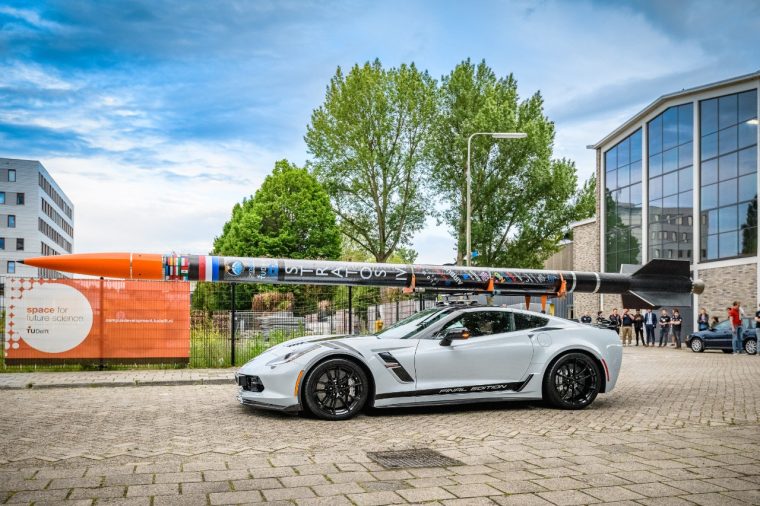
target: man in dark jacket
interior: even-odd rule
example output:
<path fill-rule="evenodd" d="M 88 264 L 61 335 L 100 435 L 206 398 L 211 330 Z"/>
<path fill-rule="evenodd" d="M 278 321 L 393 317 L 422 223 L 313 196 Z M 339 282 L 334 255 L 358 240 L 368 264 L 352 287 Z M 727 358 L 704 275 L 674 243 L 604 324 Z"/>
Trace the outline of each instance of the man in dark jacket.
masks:
<path fill-rule="evenodd" d="M 621 320 L 621 326 L 622 330 L 621 335 L 621 340 L 624 345 L 631 345 L 633 336 L 633 316 L 630 314 L 629 309 L 625 308 Z"/>
<path fill-rule="evenodd" d="M 643 346 L 647 346 L 647 343 L 644 337 L 643 330 L 643 316 L 638 308 L 633 317 L 633 322 L 636 339 L 636 346 L 640 345 L 639 344 L 639 338 Z"/>
<path fill-rule="evenodd" d="M 670 317 L 665 309 L 662 309 L 660 318 L 659 319 L 660 332 L 659 347 L 667 346 L 668 337 L 670 329 Z"/>
<path fill-rule="evenodd" d="M 652 346 L 656 345 L 655 344 L 655 330 L 657 323 L 657 316 L 651 309 L 647 309 L 647 310 L 644 316 L 644 326 L 645 326 L 647 342 Z"/>
<path fill-rule="evenodd" d="M 609 320 L 610 324 L 618 334 L 620 333 L 621 319 L 617 308 L 614 308 L 612 313 L 609 317 Z"/>

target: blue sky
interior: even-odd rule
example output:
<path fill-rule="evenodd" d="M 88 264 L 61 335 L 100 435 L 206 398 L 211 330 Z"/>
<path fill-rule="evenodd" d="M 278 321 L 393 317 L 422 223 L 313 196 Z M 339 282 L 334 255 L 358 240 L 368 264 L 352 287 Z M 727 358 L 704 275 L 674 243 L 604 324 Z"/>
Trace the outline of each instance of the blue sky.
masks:
<path fill-rule="evenodd" d="M 515 74 L 523 98 L 541 90 L 547 115 L 557 123 L 555 156 L 574 159 L 584 180 L 594 171 L 594 154 L 585 149 L 661 94 L 760 70 L 760 3 L 754 0 L 708 1 L 413 1 L 233 1 L 143 0 L 102 2 L 79 0 L 41 2 L 12 0 L 0 3 L 0 157 L 40 159 L 76 204 L 75 249 L 80 252 L 113 250 L 207 252 L 235 203 L 256 190 L 277 159 L 285 158 L 302 165 L 308 158 L 303 138 L 312 110 L 322 102 L 326 85 L 338 66 L 346 67 L 379 57 L 386 67 L 412 61 L 438 79 L 465 58 L 485 59 L 499 75 Z M 452 260 L 453 239 L 433 221 L 414 239 L 420 262 L 440 263 Z"/>

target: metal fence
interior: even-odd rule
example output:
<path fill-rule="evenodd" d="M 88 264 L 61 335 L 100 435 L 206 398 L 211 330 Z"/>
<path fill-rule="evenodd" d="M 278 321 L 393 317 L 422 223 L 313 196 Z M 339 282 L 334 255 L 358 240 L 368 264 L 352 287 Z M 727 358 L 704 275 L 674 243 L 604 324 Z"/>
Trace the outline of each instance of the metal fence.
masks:
<path fill-rule="evenodd" d="M 7 319 L 18 312 L 18 290 L 13 298 L 11 286 L 27 293 L 40 281 L 18 278 L 0 279 L 0 322 L 2 346 L 1 370 L 108 368 L 144 366 L 147 361 L 151 367 L 228 367 L 242 364 L 274 345 L 296 337 L 324 334 L 364 334 L 391 324 L 435 303 L 436 293 L 405 294 L 399 289 L 364 287 L 289 285 L 282 286 L 218 283 L 184 283 L 189 292 L 189 304 L 184 304 L 185 320 L 189 312 L 189 326 L 182 324 L 161 335 L 143 331 L 139 336 L 123 332 L 121 339 L 131 341 L 132 346 L 148 346 L 157 344 L 154 339 L 189 339 L 189 356 L 186 360 L 163 359 L 159 356 L 144 360 L 103 356 L 86 358 L 59 358 L 53 353 L 42 359 L 14 360 L 12 355 L 27 336 L 19 337 L 18 314 L 15 328 Z M 103 320 L 112 321 L 115 316 L 128 322 L 136 313 L 141 320 L 151 319 L 160 297 L 149 302 L 119 295 L 111 305 L 103 300 L 102 283 L 120 284 L 126 282 L 88 279 L 64 281 L 86 294 L 92 308 L 92 339 L 101 343 L 119 339 L 112 330 L 108 336 L 97 334 L 103 330 Z M 161 289 L 175 283 L 156 281 L 129 281 L 139 288 Z M 54 306 L 56 301 L 35 303 L 35 307 Z"/>
<path fill-rule="evenodd" d="M 260 285 L 225 283 L 98 280 L 58 280 L 51 283 L 69 284 L 86 295 L 92 308 L 92 338 L 101 347 L 87 358 L 59 358 L 53 353 L 42 359 L 18 360 L 8 359 L 24 337 L 12 334 L 14 327 L 7 325 L 7 317 L 18 311 L 19 290 L 32 290 L 41 280 L 14 278 L 0 278 L 0 324 L 3 355 L 0 369 L 7 371 L 34 369 L 63 369 L 139 367 L 149 363 L 151 367 L 228 367 L 242 364 L 278 343 L 301 336 L 328 334 L 367 334 L 391 325 L 422 309 L 434 306 L 441 296 L 434 292 L 406 294 L 395 288 L 296 285 Z M 165 342 L 184 343 L 186 359 L 162 358 L 159 353 L 147 353 L 148 359 L 116 358 L 103 353 L 103 341 L 123 353 L 126 344 L 135 349 L 160 349 Z M 113 332 L 104 321 L 156 320 L 162 322 L 168 306 L 174 304 L 172 317 L 182 322 L 162 331 L 127 326 L 126 331 Z M 549 299 L 548 312 L 566 317 L 572 303 L 571 299 Z M 524 298 L 495 296 L 489 300 L 494 305 L 524 307 Z M 38 298 L 35 307 L 53 306 L 53 302 Z M 116 289 L 117 295 L 110 297 L 103 293 L 104 287 Z M 535 302 L 530 309 L 541 310 Z M 134 293 L 151 295 L 132 296 Z"/>

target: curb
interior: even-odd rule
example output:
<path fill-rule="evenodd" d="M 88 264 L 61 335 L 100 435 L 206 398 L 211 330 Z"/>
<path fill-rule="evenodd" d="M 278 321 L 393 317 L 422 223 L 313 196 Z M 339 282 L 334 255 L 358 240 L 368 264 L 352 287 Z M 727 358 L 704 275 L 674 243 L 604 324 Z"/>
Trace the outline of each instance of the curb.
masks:
<path fill-rule="evenodd" d="M 142 381 L 138 380 L 129 381 L 109 382 L 75 383 L 63 383 L 35 384 L 31 382 L 21 385 L 0 385 L 0 390 L 55 389 L 84 388 L 117 387 L 135 387 L 158 386 L 218 385 L 223 385 L 234 384 L 234 378 L 227 379 L 217 378 L 215 379 L 187 380 Z"/>

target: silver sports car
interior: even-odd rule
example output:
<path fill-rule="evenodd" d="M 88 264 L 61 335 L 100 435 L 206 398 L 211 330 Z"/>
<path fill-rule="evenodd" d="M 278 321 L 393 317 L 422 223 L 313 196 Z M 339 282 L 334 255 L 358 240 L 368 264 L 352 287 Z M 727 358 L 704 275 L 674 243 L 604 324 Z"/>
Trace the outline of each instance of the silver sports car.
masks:
<path fill-rule="evenodd" d="M 543 400 L 561 409 L 581 409 L 591 404 L 599 393 L 608 393 L 614 388 L 622 362 L 622 348 L 616 332 L 542 314 L 514 309 L 485 306 L 444 306 L 421 311 L 374 335 L 358 336 L 335 335 L 303 337 L 274 346 L 241 367 L 236 375 L 241 403 L 249 406 L 292 412 L 305 411 L 325 420 L 341 420 L 353 417 L 367 405 L 377 408 L 513 400 Z"/>

